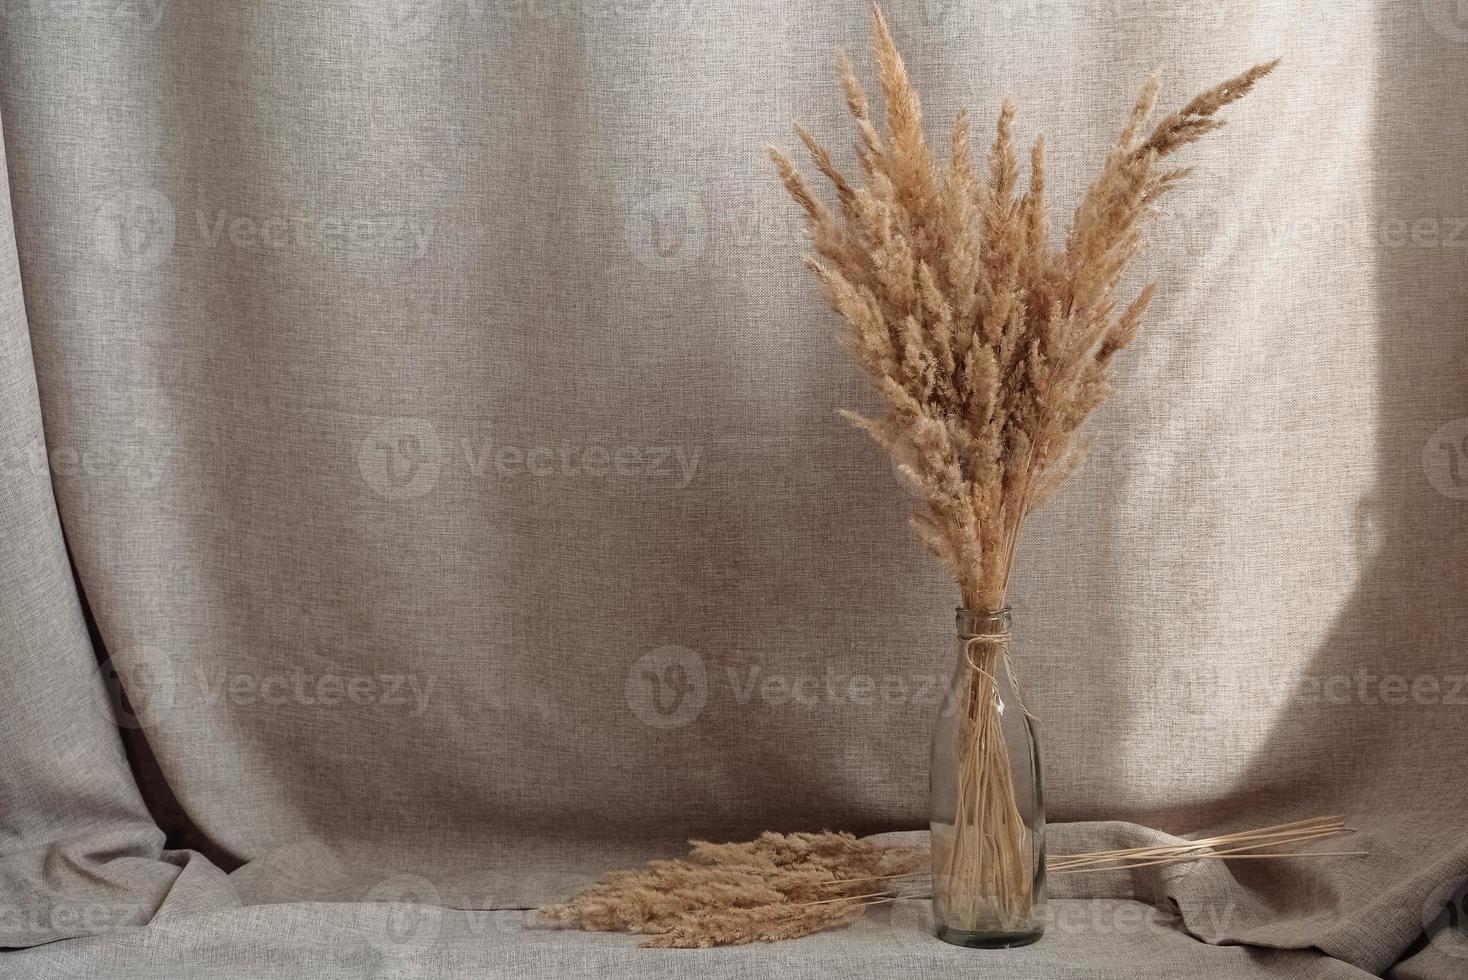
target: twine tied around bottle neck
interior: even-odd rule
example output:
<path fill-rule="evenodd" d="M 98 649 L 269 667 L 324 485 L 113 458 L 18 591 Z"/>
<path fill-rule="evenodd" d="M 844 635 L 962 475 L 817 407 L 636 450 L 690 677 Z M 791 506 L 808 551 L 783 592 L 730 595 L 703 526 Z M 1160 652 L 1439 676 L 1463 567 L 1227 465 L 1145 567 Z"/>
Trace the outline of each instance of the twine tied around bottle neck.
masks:
<path fill-rule="evenodd" d="M 964 658 L 968 665 L 975 671 L 988 679 L 994 687 L 995 697 L 999 696 L 999 686 L 997 678 L 974 661 L 974 644 L 989 644 L 999 646 L 1005 668 L 1009 675 L 1017 704 L 1024 715 L 1032 721 L 1038 723 L 1040 719 L 1028 709 L 1023 699 L 1019 677 L 1010 657 L 1009 646 L 1010 634 L 1007 630 L 1001 633 L 988 633 L 971 635 L 964 638 Z"/>

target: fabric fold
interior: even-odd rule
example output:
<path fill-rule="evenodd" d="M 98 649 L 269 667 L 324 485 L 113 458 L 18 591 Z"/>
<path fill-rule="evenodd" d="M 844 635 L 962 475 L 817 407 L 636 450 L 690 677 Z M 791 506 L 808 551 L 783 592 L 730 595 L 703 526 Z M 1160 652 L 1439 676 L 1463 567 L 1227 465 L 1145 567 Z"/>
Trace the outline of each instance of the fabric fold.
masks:
<path fill-rule="evenodd" d="M 11 206 L 9 183 L 0 196 L 0 530 L 0 674 L 4 680 L 4 702 L 0 709 L 0 947 L 23 947 L 149 923 L 174 886 L 181 869 L 163 857 L 164 838 L 138 791 L 123 748 L 106 679 L 94 654 L 54 501 L 49 460 L 68 447 L 48 445 L 42 419 Z"/>

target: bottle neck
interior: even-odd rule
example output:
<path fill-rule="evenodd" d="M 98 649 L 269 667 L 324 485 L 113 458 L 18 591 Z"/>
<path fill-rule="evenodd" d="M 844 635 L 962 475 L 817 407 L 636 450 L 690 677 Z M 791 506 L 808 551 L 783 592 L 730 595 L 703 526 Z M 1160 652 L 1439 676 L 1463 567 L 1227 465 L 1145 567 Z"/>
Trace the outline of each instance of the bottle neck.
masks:
<path fill-rule="evenodd" d="M 960 608 L 956 610 L 955 622 L 958 638 L 962 641 L 991 639 L 995 642 L 1002 642 L 1008 639 L 1011 627 L 1011 608 L 1006 606 L 996 610 L 975 610 Z"/>

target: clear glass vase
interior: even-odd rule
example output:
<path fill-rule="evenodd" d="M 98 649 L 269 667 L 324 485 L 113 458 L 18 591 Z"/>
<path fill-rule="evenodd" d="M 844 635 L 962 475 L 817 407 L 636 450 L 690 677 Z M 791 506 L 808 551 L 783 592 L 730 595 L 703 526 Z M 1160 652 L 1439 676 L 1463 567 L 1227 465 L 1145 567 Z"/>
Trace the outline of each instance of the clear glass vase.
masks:
<path fill-rule="evenodd" d="M 1045 828 L 1041 760 L 1034 719 L 1023 703 L 1010 666 L 1010 609 L 991 611 L 957 610 L 958 660 L 934 730 L 930 763 L 930 815 L 934 913 L 939 938 L 956 945 L 983 948 L 1021 946 L 1037 941 L 1045 929 Z"/>

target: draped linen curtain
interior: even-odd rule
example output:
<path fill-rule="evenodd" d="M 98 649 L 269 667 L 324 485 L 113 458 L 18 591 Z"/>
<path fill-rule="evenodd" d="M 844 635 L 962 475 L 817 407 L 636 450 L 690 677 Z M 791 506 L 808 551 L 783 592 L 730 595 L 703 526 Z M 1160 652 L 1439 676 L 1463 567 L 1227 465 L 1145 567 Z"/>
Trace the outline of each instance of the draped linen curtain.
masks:
<path fill-rule="evenodd" d="M 952 659 L 953 587 L 909 538 L 904 483 L 834 409 L 872 404 L 801 267 L 802 232 L 763 155 L 797 118 L 831 146 L 848 145 L 832 49 L 846 47 L 867 79 L 865 5 L 757 0 L 65 2 L 17 0 L 0 16 L 0 112 L 7 191 L 0 201 L 0 942 L 0 976 L 385 976 L 626 974 L 929 973 L 1458 977 L 1468 964 L 1464 927 L 1468 540 L 1468 14 L 1456 0 L 1374 0 L 1350 4 L 893 0 L 885 5 L 938 139 L 960 106 L 987 120 L 1012 95 L 1023 138 L 1046 133 L 1059 207 L 1074 203 L 1145 75 L 1159 69 L 1168 105 L 1261 59 L 1286 58 L 1219 136 L 1188 151 L 1197 173 L 1166 205 L 1135 281 L 1158 278 L 1162 295 L 1093 431 L 1093 460 L 1027 533 L 1014 591 L 1017 664 L 1043 727 L 1053 851 L 1072 852 L 1340 812 L 1368 857 L 1248 863 L 1057 879 L 1051 933 L 1023 955 L 962 956 L 925 936 L 922 901 L 874 910 L 861 925 L 796 943 L 670 959 L 617 938 L 535 928 L 521 913 L 609 867 L 764 830 L 910 831 L 926 826 L 926 733 Z"/>

